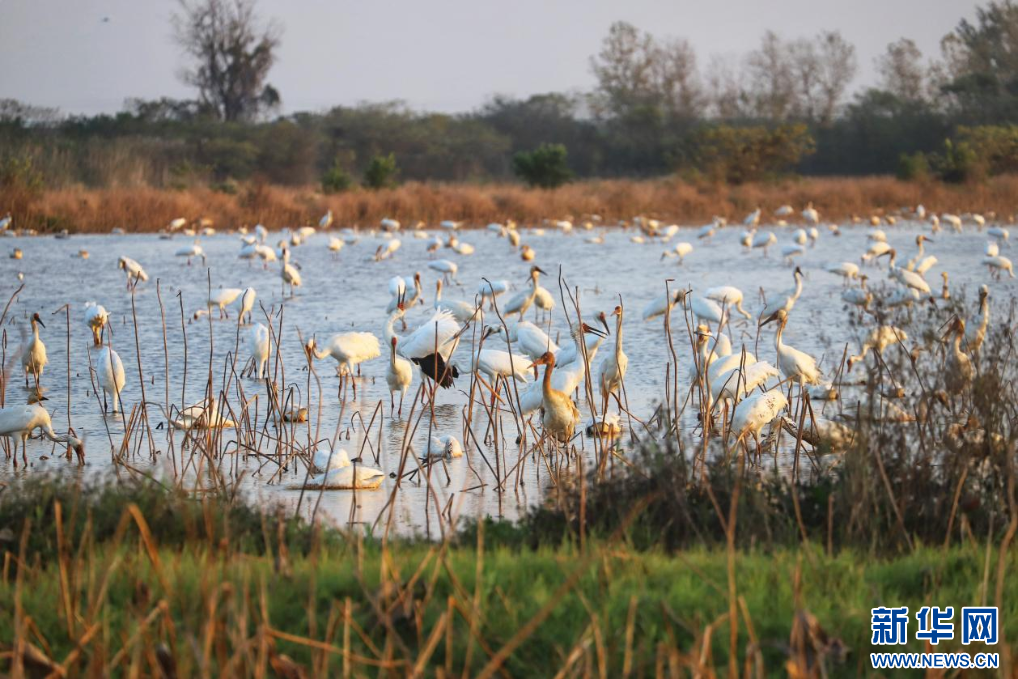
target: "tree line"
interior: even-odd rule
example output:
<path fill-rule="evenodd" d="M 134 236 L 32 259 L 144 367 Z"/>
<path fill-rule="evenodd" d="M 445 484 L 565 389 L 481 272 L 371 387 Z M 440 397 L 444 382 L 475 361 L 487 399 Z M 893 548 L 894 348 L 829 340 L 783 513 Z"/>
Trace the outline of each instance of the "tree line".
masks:
<path fill-rule="evenodd" d="M 231 192 L 239 182 L 252 180 L 291 185 L 320 184 L 324 191 L 386 186 L 402 180 L 501 181 L 517 177 L 536 186 L 552 186 L 575 177 L 646 177 L 674 173 L 696 180 L 738 183 L 797 173 L 812 175 L 897 174 L 904 178 L 967 181 L 1014 170 L 1018 165 L 1018 7 L 1010 0 L 993 0 L 942 38 L 940 55 L 924 55 L 908 37 L 890 44 L 876 62 L 879 81 L 867 89 L 852 91 L 858 68 L 855 48 L 837 30 L 792 39 L 768 30 L 755 49 L 736 57 L 714 57 L 702 64 L 688 40 L 661 37 L 624 22 L 613 24 L 589 63 L 597 84 L 590 93 L 542 93 L 522 99 L 496 95 L 476 110 L 454 115 L 414 110 L 400 101 L 334 107 L 325 111 L 279 114 L 283 93 L 268 82 L 283 31 L 258 16 L 253 0 L 184 0 L 173 22 L 185 61 L 182 77 L 197 92 L 194 100 L 131 100 L 115 115 L 73 116 L 11 100 L 0 100 L 0 186 L 16 182 L 90 186 L 141 185 L 182 188 L 201 183 Z"/>

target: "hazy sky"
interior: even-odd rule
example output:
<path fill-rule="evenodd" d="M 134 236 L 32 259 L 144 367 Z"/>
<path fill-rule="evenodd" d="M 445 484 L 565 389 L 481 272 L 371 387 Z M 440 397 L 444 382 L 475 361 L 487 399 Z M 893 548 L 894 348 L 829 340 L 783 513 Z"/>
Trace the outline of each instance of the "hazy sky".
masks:
<path fill-rule="evenodd" d="M 786 37 L 813 35 L 823 29 L 839 29 L 856 47 L 860 67 L 855 86 L 875 81 L 873 61 L 888 43 L 902 36 L 912 37 L 927 56 L 939 54 L 938 41 L 964 16 L 970 18 L 977 3 L 966 0 L 749 0 L 511 0 L 259 0 L 260 15 L 277 19 L 284 29 L 282 48 L 269 80 L 281 91 L 285 111 L 324 109 L 331 105 L 402 98 L 415 108 L 446 111 L 470 110 L 497 93 L 521 96 L 542 92 L 590 89 L 593 80 L 587 63 L 612 21 L 622 19 L 659 36 L 685 37 L 693 43 L 703 67 L 712 55 L 739 55 L 757 46 L 762 33 L 769 28 Z M 127 97 L 190 96 L 177 77 L 182 61 L 174 42 L 168 18 L 178 5 L 170 0 L 0 0 L 0 96 L 77 112 L 117 111 Z"/>

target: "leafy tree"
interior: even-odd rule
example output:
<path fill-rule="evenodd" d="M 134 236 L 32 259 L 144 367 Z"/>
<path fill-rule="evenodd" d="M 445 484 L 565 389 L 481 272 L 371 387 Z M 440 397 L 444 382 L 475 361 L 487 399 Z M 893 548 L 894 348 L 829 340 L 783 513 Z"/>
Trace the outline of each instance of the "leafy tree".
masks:
<path fill-rule="evenodd" d="M 900 155 L 898 168 L 896 174 L 899 179 L 906 181 L 923 181 L 929 178 L 930 174 L 930 167 L 927 155 L 919 151 L 911 154 L 903 153 Z"/>
<path fill-rule="evenodd" d="M 962 115 L 969 120 L 988 122 L 1004 119 L 1018 119 L 1018 6 L 1011 0 L 992 1 L 985 7 L 977 8 L 975 23 L 963 19 L 952 33 L 948 34 L 941 43 L 944 60 L 945 81 L 941 89 L 950 96 Z"/>
<path fill-rule="evenodd" d="M 567 164 L 567 148 L 561 144 L 543 144 L 530 152 L 517 152 L 513 158 L 513 167 L 515 174 L 529 185 L 544 188 L 553 188 L 563 185 L 571 179 L 572 173 Z"/>
<path fill-rule="evenodd" d="M 815 152 L 815 142 L 804 123 L 782 125 L 770 130 L 762 126 L 738 127 L 719 125 L 702 128 L 694 132 L 687 141 L 689 153 L 696 168 L 711 178 L 737 184 L 775 177 L 791 170 L 806 156 Z"/>
<path fill-rule="evenodd" d="M 399 171 L 394 153 L 390 152 L 388 155 L 376 155 L 372 158 L 364 172 L 363 182 L 365 186 L 371 189 L 378 189 L 390 187 L 395 185 L 397 176 Z"/>
<path fill-rule="evenodd" d="M 352 188 L 354 181 L 352 177 L 343 165 L 338 157 L 333 164 L 323 175 L 321 181 L 323 192 L 330 194 L 343 192 Z"/>
<path fill-rule="evenodd" d="M 884 54 L 876 60 L 878 71 L 881 77 L 880 87 L 902 101 L 911 102 L 922 102 L 928 99 L 927 82 L 927 74 L 922 64 L 922 54 L 915 42 L 907 38 L 902 38 L 897 41 L 889 44 Z"/>
<path fill-rule="evenodd" d="M 254 0 L 179 0 L 182 12 L 173 16 L 176 40 L 193 62 L 182 74 L 184 82 L 197 88 L 201 102 L 224 121 L 253 120 L 264 111 L 277 107 L 280 102 L 279 92 L 265 81 L 275 59 L 275 52 L 280 40 L 280 29 L 272 21 L 263 27 L 255 13 Z"/>

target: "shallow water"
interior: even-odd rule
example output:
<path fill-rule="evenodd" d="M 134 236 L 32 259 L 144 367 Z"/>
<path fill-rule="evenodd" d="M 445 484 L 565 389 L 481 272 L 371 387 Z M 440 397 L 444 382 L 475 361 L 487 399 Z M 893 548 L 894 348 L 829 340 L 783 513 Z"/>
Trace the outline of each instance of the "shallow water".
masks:
<path fill-rule="evenodd" d="M 524 286 L 529 267 L 505 241 L 486 231 L 466 231 L 459 236 L 476 247 L 475 255 L 461 256 L 446 248 L 429 256 L 426 242 L 403 233 L 401 248 L 392 259 L 376 263 L 371 256 L 387 236 L 366 234 L 334 256 L 327 248 L 328 236 L 320 233 L 292 251 L 305 283 L 293 298 L 283 298 L 277 262 L 267 268 L 237 258 L 238 236 L 224 234 L 201 239 L 209 267 L 173 255 L 191 240 L 182 236 L 167 241 L 151 235 L 8 238 L 0 241 L 6 251 L 21 248 L 24 258 L 0 260 L 0 304 L 20 285 L 16 274 L 24 273 L 24 287 L 7 316 L 5 357 L 10 377 L 5 403 L 19 403 L 28 397 L 15 356 L 32 312 L 39 312 L 50 361 L 42 381 L 57 432 L 67 430 L 67 343 L 64 304 L 70 305 L 70 416 L 75 430 L 86 439 L 86 470 L 55 456 L 50 442 L 29 443 L 30 469 L 15 469 L 11 460 L 0 457 L 0 483 L 22 474 L 110 474 L 112 446 L 119 447 L 124 428 L 122 416 L 104 416 L 89 379 L 90 334 L 81 311 L 86 300 L 101 303 L 111 312 L 112 344 L 124 361 L 128 380 L 122 396 L 127 411 L 142 400 L 138 361 L 143 366 L 145 396 L 150 403 L 166 404 L 194 403 L 204 396 L 209 367 L 209 320 L 189 321 L 195 309 L 203 308 L 209 287 L 255 287 L 260 305 L 283 319 L 280 384 L 306 406 L 309 379 L 299 337 L 324 339 L 337 331 L 360 330 L 382 335 L 390 276 L 423 273 L 425 305 L 407 313 L 410 326 L 429 318 L 437 273 L 425 267 L 430 258 L 447 258 L 459 263 L 458 284 L 447 286 L 443 297 L 472 300 L 482 276 Z M 776 291 L 793 287 L 792 268 L 780 258 L 780 246 L 791 241 L 792 228 L 777 228 L 778 242 L 768 256 L 739 247 L 740 228 L 726 228 L 709 241 L 696 241 L 694 230 L 683 229 L 669 242 L 630 243 L 634 231 L 606 230 L 603 244 L 586 243 L 590 232 L 536 234 L 522 229 L 523 241 L 537 249 L 535 262 L 550 274 L 541 281 L 558 299 L 557 274 L 560 264 L 567 284 L 579 288 L 584 318 L 613 309 L 621 296 L 626 308 L 624 346 L 630 361 L 625 381 L 630 410 L 644 420 L 663 398 L 667 357 L 661 318 L 644 324 L 640 316 L 645 303 L 663 292 L 666 277 L 695 290 L 730 284 L 743 290 L 750 313 L 760 311 L 759 288 Z M 402 482 L 392 517 L 396 530 L 436 533 L 436 507 L 459 517 L 514 516 L 542 498 L 549 476 L 535 461 L 527 461 L 518 488 L 510 481 L 508 493 L 493 492 L 494 451 L 465 444 L 467 456 L 432 469 L 432 493 L 425 483 Z M 822 359 L 821 367 L 829 375 L 838 367 L 846 342 L 853 351 L 865 330 L 848 322 L 841 299 L 842 279 L 822 270 L 827 264 L 858 260 L 867 247 L 868 227 L 842 226 L 840 238 L 827 233 L 797 261 L 805 273 L 804 290 L 785 331 L 785 342 Z M 364 364 L 356 401 L 340 407 L 331 359 L 315 363 L 322 383 L 322 399 L 311 382 L 310 425 L 297 425 L 298 440 L 331 438 L 337 432 L 352 457 L 363 447 L 365 464 L 375 464 L 354 413 L 368 421 L 381 401 L 385 419 L 370 430 L 370 447 L 381 441 L 379 465 L 387 474 L 397 469 L 413 392 L 406 398 L 403 420 L 391 419 L 384 375 L 387 353 L 383 357 Z M 925 277 L 939 293 L 942 271 L 949 271 L 953 295 L 988 283 L 993 305 L 1001 309 L 1014 290 L 1014 281 L 994 282 L 980 262 L 987 237 L 973 229 L 960 234 L 940 232 L 925 248 L 940 260 Z M 341 521 L 375 522 L 396 482 L 388 478 L 378 491 L 308 493 L 301 502 L 303 512 L 317 511 Z M 280 483 L 268 483 L 273 468 L 248 460 L 243 486 L 266 501 L 297 506 L 304 470 L 293 464 Z M 434 433 L 461 435 L 469 379 L 462 378 L 455 389 L 438 393 Z M 221 389 L 227 357 L 238 340 L 236 321 L 212 321 L 212 373 L 216 390 Z M 884 227 L 902 265 L 915 254 L 915 234 L 927 231 L 920 224 Z M 116 259 L 123 254 L 139 261 L 151 277 L 131 297 Z M 672 316 L 680 362 L 680 390 L 687 389 L 691 359 L 681 315 Z M 172 476 L 172 464 L 161 454 L 153 464 L 145 453 L 130 463 L 154 476 Z M 736 351 L 743 340 L 753 352 L 753 327 L 734 316 L 732 335 Z M 660 255 L 684 239 L 696 248 L 681 265 Z M 511 418 L 504 421 L 507 464 L 516 465 L 515 430 Z M 551 321 L 553 339 L 568 341 L 560 301 Z M 774 362 L 773 330 L 764 330 L 757 357 Z M 265 389 L 256 380 L 242 380 L 246 394 L 258 394 L 264 420 Z M 429 420 L 423 419 L 413 439 L 417 453 L 425 451 Z M 887 279 L 886 268 L 864 267 L 874 287 Z M 164 349 L 157 280 L 165 309 L 168 364 Z M 469 346 L 464 342 L 453 361 L 465 369 L 469 363 Z M 246 327 L 240 331 L 240 363 L 247 359 Z M 474 425 L 481 440 L 485 423 L 475 411 Z M 165 430 L 154 434 L 156 446 L 165 450 Z M 611 350 L 612 337 L 605 344 L 597 361 Z M 161 419 L 158 409 L 150 409 L 153 423 Z M 89 259 L 77 258 L 78 250 L 88 250 Z M 265 321 L 257 303 L 255 320 Z"/>

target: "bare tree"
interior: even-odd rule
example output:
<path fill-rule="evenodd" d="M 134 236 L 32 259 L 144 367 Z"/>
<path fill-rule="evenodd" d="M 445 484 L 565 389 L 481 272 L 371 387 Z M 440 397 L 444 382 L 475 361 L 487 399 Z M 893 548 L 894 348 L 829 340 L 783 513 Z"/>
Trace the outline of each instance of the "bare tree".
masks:
<path fill-rule="evenodd" d="M 787 45 L 773 31 L 767 31 L 764 35 L 760 48 L 750 53 L 746 61 L 746 69 L 750 90 L 754 104 L 754 112 L 757 116 L 777 121 L 787 120 L 795 116 L 797 102 L 795 76 Z"/>
<path fill-rule="evenodd" d="M 710 115 L 721 120 L 732 120 L 745 118 L 751 115 L 753 109 L 751 96 L 744 82 L 744 73 L 733 59 L 715 55 L 708 64 L 705 74 L 705 84 Z"/>
<path fill-rule="evenodd" d="M 655 46 L 652 36 L 642 32 L 633 25 L 620 21 L 612 24 L 598 54 L 591 58 L 591 68 L 598 80 L 598 85 L 594 100 L 595 109 L 598 113 L 616 116 L 623 115 L 633 108 L 646 103 L 653 97 L 654 61 Z"/>
<path fill-rule="evenodd" d="M 654 88 L 664 107 L 672 117 L 690 120 L 697 118 L 702 114 L 705 103 L 703 89 L 697 68 L 695 52 L 689 42 L 683 39 L 675 39 L 654 47 L 651 67 Z"/>
<path fill-rule="evenodd" d="M 818 113 L 822 106 L 821 79 L 821 57 L 814 43 L 806 39 L 798 39 L 787 44 L 786 51 L 788 62 L 788 68 L 792 75 L 795 85 L 795 94 L 790 109 L 791 117 L 802 118 L 812 122 L 817 120 Z"/>
<path fill-rule="evenodd" d="M 216 113 L 221 120 L 232 121 L 254 119 L 261 113 L 278 105 L 280 100 L 278 92 L 265 80 L 275 60 L 275 51 L 279 43 L 281 31 L 273 21 L 262 25 L 255 12 L 255 0 L 180 0 L 181 13 L 173 16 L 176 40 L 193 62 L 182 74 L 183 81 L 197 88 L 203 105 Z"/>
<path fill-rule="evenodd" d="M 881 77 L 880 88 L 893 94 L 899 99 L 910 102 L 917 102 L 925 100 L 927 96 L 927 75 L 922 63 L 922 53 L 912 39 L 902 38 L 887 46 L 885 53 L 876 59 L 876 66 Z"/>
<path fill-rule="evenodd" d="M 854 46 L 843 38 L 838 31 L 820 33 L 816 40 L 816 49 L 818 61 L 819 87 L 820 96 L 819 100 L 818 119 L 820 123 L 825 125 L 831 122 L 849 87 L 856 74 L 857 66 Z"/>

